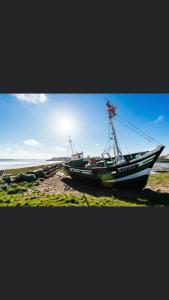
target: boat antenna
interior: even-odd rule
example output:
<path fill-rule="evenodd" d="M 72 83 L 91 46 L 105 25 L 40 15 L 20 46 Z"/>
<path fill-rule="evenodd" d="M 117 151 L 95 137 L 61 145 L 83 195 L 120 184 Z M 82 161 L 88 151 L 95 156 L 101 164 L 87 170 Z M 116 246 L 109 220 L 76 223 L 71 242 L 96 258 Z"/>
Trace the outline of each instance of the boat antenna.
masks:
<path fill-rule="evenodd" d="M 117 108 L 111 104 L 109 100 L 108 100 L 106 104 L 107 105 L 107 109 L 109 121 L 110 126 L 112 130 L 112 133 L 110 139 L 112 139 L 113 137 L 114 143 L 114 153 L 115 157 L 119 158 L 120 157 L 122 158 L 123 156 L 118 144 L 118 142 L 115 129 L 113 121 L 113 118 L 117 115 L 116 110 Z"/>
<path fill-rule="evenodd" d="M 72 140 L 70 135 L 68 135 L 68 139 L 70 146 L 72 155 L 73 155 L 73 151 Z"/>

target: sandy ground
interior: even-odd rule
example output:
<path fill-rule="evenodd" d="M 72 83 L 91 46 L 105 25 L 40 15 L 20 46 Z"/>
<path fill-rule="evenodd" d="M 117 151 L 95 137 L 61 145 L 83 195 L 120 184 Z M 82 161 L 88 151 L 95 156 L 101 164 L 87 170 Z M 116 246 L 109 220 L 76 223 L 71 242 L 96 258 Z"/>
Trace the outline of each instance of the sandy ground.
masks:
<path fill-rule="evenodd" d="M 78 182 L 71 179 L 71 177 L 67 176 L 60 172 L 58 172 L 53 176 L 47 179 L 40 183 L 40 185 L 36 187 L 36 190 L 43 192 L 47 192 L 51 194 L 56 193 L 54 194 L 59 194 L 63 193 L 70 194 L 70 193 L 75 195 L 80 196 L 84 194 L 92 195 L 97 197 L 98 196 L 111 196 L 112 194 L 112 189 L 107 189 L 102 187 L 96 186 L 92 186 L 81 183 Z M 169 193 L 169 183 L 165 184 L 161 185 L 163 186 L 158 187 L 151 185 L 147 185 L 145 189 L 150 189 L 153 191 L 163 193 Z"/>
<path fill-rule="evenodd" d="M 169 184 L 168 184 L 166 185 L 165 185 L 159 188 L 160 187 L 156 188 L 158 187 L 153 187 L 149 185 L 146 186 L 147 189 L 150 189 L 157 192 L 165 193 L 169 193 Z"/>
<path fill-rule="evenodd" d="M 79 192 L 74 190 L 73 187 L 72 187 L 67 184 L 67 179 L 69 182 L 70 178 L 69 176 L 65 176 L 63 173 L 57 172 L 56 175 L 53 176 L 45 180 L 39 184 L 36 188 L 36 190 L 44 192 L 47 192 L 51 194 L 56 193 L 58 194 L 63 193 L 72 193 L 78 195 L 79 193 Z"/>
<path fill-rule="evenodd" d="M 165 193 L 169 193 L 169 183 L 165 184 L 163 182 L 163 185 L 161 186 L 156 187 L 156 186 L 152 184 L 153 185 L 148 185 L 147 183 L 146 188 L 147 188 L 157 192 Z"/>
<path fill-rule="evenodd" d="M 51 194 L 55 193 L 56 194 L 66 193 L 67 194 L 72 194 L 78 196 L 85 194 L 96 196 L 111 196 L 112 194 L 112 189 L 108 189 L 97 186 L 92 186 L 76 181 L 72 180 L 70 176 L 66 176 L 66 175 L 60 172 L 58 172 L 53 176 L 47 179 L 40 183 L 41 184 L 36 187 L 36 190 L 43 192 L 47 192 Z"/>

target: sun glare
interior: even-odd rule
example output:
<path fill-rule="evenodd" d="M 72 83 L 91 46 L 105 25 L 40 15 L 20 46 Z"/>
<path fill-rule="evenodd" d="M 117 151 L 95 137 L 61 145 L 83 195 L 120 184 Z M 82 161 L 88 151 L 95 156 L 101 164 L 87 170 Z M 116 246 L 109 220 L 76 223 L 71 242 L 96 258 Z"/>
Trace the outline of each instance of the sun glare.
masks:
<path fill-rule="evenodd" d="M 78 133 L 80 125 L 80 121 L 78 117 L 78 114 L 73 111 L 67 111 L 69 112 L 59 109 L 57 110 L 53 110 L 50 115 L 49 113 L 48 122 L 48 129 L 50 134 L 55 137 L 57 136 L 58 137 L 66 139 L 66 136 L 69 135 L 73 136 L 75 139 L 75 137 Z"/>
<path fill-rule="evenodd" d="M 64 119 L 59 120 L 58 126 L 59 124 L 59 128 L 61 131 L 66 133 L 67 132 L 72 131 L 73 127 L 73 123 L 72 120 L 71 120 L 67 118 L 62 118 Z"/>

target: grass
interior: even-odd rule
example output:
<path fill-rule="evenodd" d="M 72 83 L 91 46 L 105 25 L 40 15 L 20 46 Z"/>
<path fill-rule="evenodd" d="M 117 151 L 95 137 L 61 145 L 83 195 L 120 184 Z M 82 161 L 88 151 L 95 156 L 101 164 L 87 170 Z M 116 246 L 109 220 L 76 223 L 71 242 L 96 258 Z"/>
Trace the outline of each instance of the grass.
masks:
<path fill-rule="evenodd" d="M 114 206 L 119 207 L 131 207 L 136 206 L 140 207 L 153 206 L 169 206 L 169 193 L 162 193 L 156 192 L 152 190 L 145 190 L 136 192 L 132 191 L 123 191 L 112 192 L 112 197 L 95 197 L 88 194 L 80 196 L 79 197 L 72 194 L 49 194 L 45 192 L 34 191 L 34 186 L 38 184 L 38 182 L 33 182 L 31 183 L 25 182 L 18 184 L 12 184 L 7 186 L 0 190 L 0 207 L 55 207 L 85 207 L 89 206 L 106 207 L 110 207 Z M 159 188 L 169 183 L 169 173 L 161 173 L 159 174 L 150 176 L 149 179 L 148 184 L 151 188 L 156 187 L 156 189 L 161 189 Z M 19 174 L 18 172 L 22 172 L 26 169 L 26 171 L 33 170 L 38 167 L 34 167 L 30 168 L 26 168 L 22 169 L 14 170 L 8 170 L 8 174 L 12 175 Z"/>
<path fill-rule="evenodd" d="M 138 206 L 137 204 L 131 203 L 127 203 L 123 201 L 120 201 L 114 197 L 101 197 L 97 198 L 92 196 L 86 198 L 82 197 L 75 197 L 74 195 L 68 194 L 60 194 L 50 195 L 46 193 L 36 192 L 34 192 L 30 194 L 25 192 L 24 194 L 11 194 L 5 192 L 5 191 L 1 191 L 3 192 L 0 192 L 0 206 L 3 207 L 13 207 L 17 206 L 24 207 L 28 206 L 31 207 L 49 207 L 53 206 L 68 207 L 72 206 L 77 207 L 84 206 L 100 206 L 98 207 L 105 206 Z"/>

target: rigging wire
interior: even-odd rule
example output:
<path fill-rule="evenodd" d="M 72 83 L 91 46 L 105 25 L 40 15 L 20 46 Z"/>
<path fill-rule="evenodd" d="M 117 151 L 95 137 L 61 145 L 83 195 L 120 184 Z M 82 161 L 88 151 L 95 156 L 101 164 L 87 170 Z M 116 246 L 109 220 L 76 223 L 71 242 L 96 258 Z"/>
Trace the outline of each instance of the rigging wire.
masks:
<path fill-rule="evenodd" d="M 124 145 L 126 147 L 128 154 L 131 156 L 131 152 L 129 150 L 128 146 L 127 145 L 121 133 L 119 131 L 116 123 L 116 130 L 117 130 L 118 135 L 121 139 Z M 117 122 L 116 122 L 117 123 Z"/>
<path fill-rule="evenodd" d="M 120 148 L 121 156 L 123 156 L 121 150 L 121 148 L 118 137 L 116 136 L 117 143 L 118 145 L 119 150 Z M 114 121 L 114 126 L 116 132 L 117 130 L 117 128 Z"/>
<path fill-rule="evenodd" d="M 134 125 L 128 121 L 123 118 L 124 117 L 119 116 L 119 114 L 116 114 L 116 121 L 120 122 L 122 125 L 128 128 L 134 132 L 138 135 L 147 140 L 151 143 L 155 145 L 159 144 L 161 143 L 154 138 L 149 135 L 142 130 L 138 128 Z M 112 142 L 109 140 L 113 140 L 113 136 L 110 133 L 110 121 L 109 123 L 108 136 L 108 140 L 105 147 L 103 154 L 106 153 L 106 149 L 110 155 L 110 151 L 111 147 L 113 149 L 115 148 L 109 144 Z M 116 129 L 118 133 L 118 134 L 125 146 L 129 155 L 131 156 L 131 154 L 123 138 L 119 133 L 119 131 L 116 125 Z M 104 97 L 104 98 L 106 101 L 108 100 Z"/>
<path fill-rule="evenodd" d="M 153 140 L 158 143 L 160 144 L 161 143 L 146 133 L 142 130 L 138 128 L 134 125 L 128 121 L 123 118 L 124 117 L 119 116 L 119 114 L 116 116 L 125 122 L 130 126 L 132 127 L 143 134 L 144 135 L 146 135 L 144 136 L 152 140 Z"/>
<path fill-rule="evenodd" d="M 123 126 L 129 127 L 128 128 L 137 134 L 141 136 L 145 139 L 146 139 L 150 142 L 154 144 L 155 144 L 151 139 L 140 133 L 136 131 L 136 130 L 129 126 L 125 124 L 124 123 L 124 122 L 118 119 L 118 123 L 119 122 L 123 124 Z"/>

